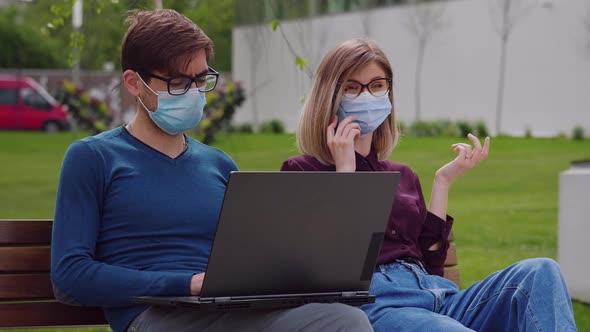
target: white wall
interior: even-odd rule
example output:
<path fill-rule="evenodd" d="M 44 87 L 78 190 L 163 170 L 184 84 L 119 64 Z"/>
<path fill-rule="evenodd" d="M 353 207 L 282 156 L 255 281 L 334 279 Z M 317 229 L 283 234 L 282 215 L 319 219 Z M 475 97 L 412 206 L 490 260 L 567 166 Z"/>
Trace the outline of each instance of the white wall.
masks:
<path fill-rule="evenodd" d="M 308 76 L 296 67 L 294 57 L 287 44 L 288 39 L 297 54 L 309 60 L 308 69 L 313 72 L 328 49 L 347 39 L 365 35 L 377 41 L 386 52 L 394 68 L 394 93 L 398 118 L 407 123 L 414 119 L 414 85 L 417 48 L 415 39 L 405 24 L 415 8 L 408 6 L 397 6 L 361 12 L 319 17 L 306 20 L 280 22 L 287 40 L 278 31 L 272 32 L 268 24 L 256 26 L 240 26 L 233 30 L 233 79 L 242 82 L 248 93 L 248 99 L 235 115 L 236 122 L 260 123 L 274 118 L 282 120 L 290 131 L 295 131 L 301 106 L 301 98 L 306 94 L 311 82 Z M 541 0 L 536 7 L 520 20 L 509 40 L 506 84 L 503 113 L 502 132 L 521 136 L 528 127 L 535 136 L 552 136 L 561 133 L 570 134 L 573 127 L 579 125 L 584 126 L 586 134 L 590 133 L 590 49 L 584 49 L 584 42 L 590 39 L 590 31 L 584 30 L 583 20 L 590 20 L 590 2 L 586 0 Z M 496 98 L 500 56 L 500 40 L 494 28 L 488 0 L 456 0 L 445 3 L 444 19 L 448 24 L 434 35 L 426 50 L 422 80 L 422 119 L 484 120 L 492 132 L 495 125 Z"/>
<path fill-rule="evenodd" d="M 574 167 L 561 173 L 559 179 L 559 201 L 558 246 L 558 259 L 571 296 L 575 299 L 590 304 L 590 284 L 587 279 L 590 273 L 590 266 L 587 262 L 587 237 L 590 232 L 590 221 L 587 215 L 587 207 L 590 203 L 590 197 L 587 192 L 590 187 L 590 166 L 584 167 Z"/>

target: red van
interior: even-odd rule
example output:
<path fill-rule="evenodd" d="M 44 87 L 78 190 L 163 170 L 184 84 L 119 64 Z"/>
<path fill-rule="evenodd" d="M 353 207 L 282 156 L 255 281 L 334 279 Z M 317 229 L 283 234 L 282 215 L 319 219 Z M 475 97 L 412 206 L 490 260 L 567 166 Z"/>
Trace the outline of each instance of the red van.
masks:
<path fill-rule="evenodd" d="M 0 130 L 4 129 L 15 130 L 41 130 L 52 132 L 69 129 L 68 117 L 66 112 L 59 103 L 36 82 L 32 78 L 21 76 L 6 76 L 0 75 Z"/>

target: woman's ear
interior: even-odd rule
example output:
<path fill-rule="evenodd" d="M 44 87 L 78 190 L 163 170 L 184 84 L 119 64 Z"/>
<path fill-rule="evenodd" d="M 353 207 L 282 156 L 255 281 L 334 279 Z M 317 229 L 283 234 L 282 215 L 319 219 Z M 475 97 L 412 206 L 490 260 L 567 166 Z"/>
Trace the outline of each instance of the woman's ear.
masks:
<path fill-rule="evenodd" d="M 123 81 L 127 90 L 131 95 L 136 97 L 139 96 L 140 90 L 140 85 L 143 84 L 139 79 L 136 72 L 132 70 L 127 70 L 122 73 Z"/>

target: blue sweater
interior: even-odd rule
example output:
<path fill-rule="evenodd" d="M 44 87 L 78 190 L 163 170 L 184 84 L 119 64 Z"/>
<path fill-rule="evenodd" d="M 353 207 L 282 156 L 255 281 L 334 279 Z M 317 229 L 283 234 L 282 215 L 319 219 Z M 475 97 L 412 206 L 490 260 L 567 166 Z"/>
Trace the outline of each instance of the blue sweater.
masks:
<path fill-rule="evenodd" d="M 154 295 L 190 296 L 190 282 L 192 274 L 205 272 L 220 209 L 230 172 L 237 170 L 235 163 L 223 152 L 190 139 L 187 150 L 174 160 L 142 143 L 122 127 L 74 142 L 67 151 L 62 165 L 53 227 L 51 276 L 59 298 L 83 305 L 100 306 L 104 308 L 106 318 L 115 332 L 124 331 L 133 319 L 148 307 L 130 302 L 131 296 Z"/>

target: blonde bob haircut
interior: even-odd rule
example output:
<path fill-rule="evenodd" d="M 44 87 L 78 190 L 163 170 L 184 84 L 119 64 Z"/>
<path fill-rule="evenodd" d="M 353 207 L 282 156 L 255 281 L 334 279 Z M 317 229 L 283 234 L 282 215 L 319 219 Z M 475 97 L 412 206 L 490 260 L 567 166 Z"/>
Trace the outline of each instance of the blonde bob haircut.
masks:
<path fill-rule="evenodd" d="M 380 66 L 388 78 L 392 79 L 393 74 L 391 66 L 384 53 L 375 42 L 367 39 L 352 39 L 342 43 L 329 51 L 320 64 L 313 82 L 311 90 L 303 107 L 297 131 L 297 142 L 299 150 L 304 154 L 313 156 L 324 164 L 335 164 L 327 144 L 327 128 L 332 118 L 338 111 L 341 95 L 338 82 L 346 81 L 353 73 L 373 62 Z M 399 138 L 395 117 L 392 88 L 390 89 L 389 96 L 392 106 L 392 112 L 384 122 L 373 132 L 372 147 L 380 160 L 389 158 Z"/>

